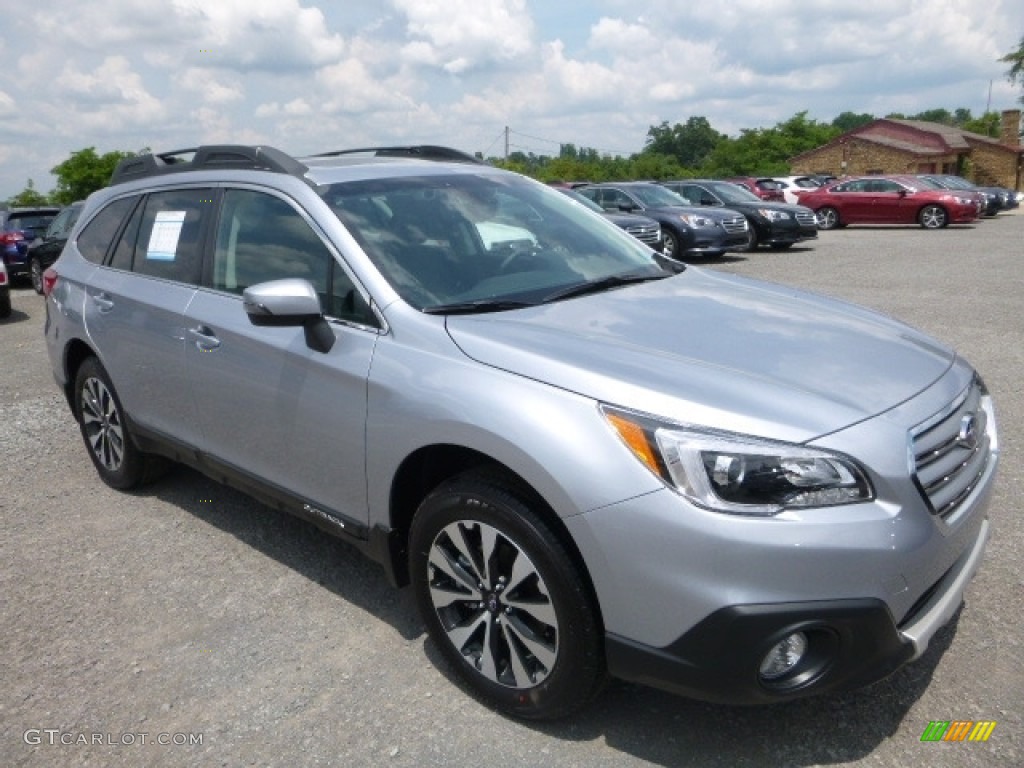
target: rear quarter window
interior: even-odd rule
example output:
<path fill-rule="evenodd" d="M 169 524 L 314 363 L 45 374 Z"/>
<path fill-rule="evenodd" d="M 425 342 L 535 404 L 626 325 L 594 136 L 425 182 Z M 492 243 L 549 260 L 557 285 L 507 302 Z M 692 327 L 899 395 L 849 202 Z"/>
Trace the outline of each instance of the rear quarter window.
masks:
<path fill-rule="evenodd" d="M 86 226 L 77 238 L 77 247 L 82 256 L 92 263 L 101 264 L 104 260 L 113 240 L 117 233 L 124 219 L 133 208 L 137 200 L 135 196 L 112 201 L 97 214 Z"/>

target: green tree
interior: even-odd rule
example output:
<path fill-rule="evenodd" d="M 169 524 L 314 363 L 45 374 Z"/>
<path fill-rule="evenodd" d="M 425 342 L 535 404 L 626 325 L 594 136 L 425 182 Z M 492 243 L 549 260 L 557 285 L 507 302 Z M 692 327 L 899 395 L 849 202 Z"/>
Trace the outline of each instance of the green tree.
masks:
<path fill-rule="evenodd" d="M 692 116 L 683 124 L 677 123 L 671 127 L 666 120 L 658 126 L 651 126 L 648 131 L 644 152 L 675 157 L 680 165 L 687 168 L 699 168 L 726 137 L 714 130 L 705 117 Z"/>
<path fill-rule="evenodd" d="M 50 204 L 49 196 L 41 193 L 35 189 L 33 180 L 31 178 L 27 180 L 26 187 L 8 200 L 8 204 L 13 207 L 26 206 L 38 206 Z"/>
<path fill-rule="evenodd" d="M 88 147 L 72 153 L 70 157 L 50 170 L 58 179 L 57 187 L 52 196 L 56 202 L 64 204 L 83 199 L 93 192 L 107 185 L 114 170 L 120 160 L 134 155 L 134 153 L 121 151 L 112 151 L 98 156 L 94 147 Z"/>
<path fill-rule="evenodd" d="M 947 125 L 954 125 L 954 115 L 948 110 L 943 108 L 927 110 L 911 116 L 907 119 L 928 122 L 932 122 Z"/>
<path fill-rule="evenodd" d="M 851 131 L 875 121 L 875 116 L 867 113 L 863 113 L 857 114 L 849 111 L 845 111 L 839 115 L 832 121 L 831 125 L 844 133 Z"/>
<path fill-rule="evenodd" d="M 1011 65 L 1007 72 L 1007 78 L 1011 83 L 1019 85 L 1022 91 L 1020 99 L 1021 103 L 1024 104 L 1024 37 L 1022 37 L 1017 50 L 1010 52 L 998 60 Z"/>
<path fill-rule="evenodd" d="M 808 118 L 805 110 L 769 129 L 743 129 L 739 137 L 721 142 L 701 170 L 708 175 L 725 177 L 739 175 L 781 175 L 789 172 L 789 158 L 827 143 L 843 132 L 837 127 Z"/>
<path fill-rule="evenodd" d="M 999 138 L 1001 129 L 1001 115 L 997 112 L 989 111 L 977 118 L 968 117 L 963 123 L 957 125 L 967 131 L 994 138 Z"/>

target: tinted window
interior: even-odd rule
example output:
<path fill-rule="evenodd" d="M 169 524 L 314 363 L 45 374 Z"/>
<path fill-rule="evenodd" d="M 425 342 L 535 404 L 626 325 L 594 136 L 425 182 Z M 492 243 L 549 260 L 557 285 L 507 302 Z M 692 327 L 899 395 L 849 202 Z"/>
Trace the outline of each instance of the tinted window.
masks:
<path fill-rule="evenodd" d="M 131 197 L 116 200 L 110 203 L 93 218 L 80 234 L 77 240 L 77 247 L 82 256 L 93 263 L 102 263 L 112 240 L 115 236 L 124 218 L 136 203 L 137 198 Z"/>
<path fill-rule="evenodd" d="M 262 193 L 246 190 L 228 190 L 225 194 L 216 240 L 211 285 L 216 289 L 241 294 L 246 288 L 261 282 L 285 278 L 300 278 L 308 280 L 319 294 L 326 314 L 359 323 L 376 324 L 372 313 L 351 279 L 336 262 L 332 253 L 299 212 L 282 199 Z"/>
<path fill-rule="evenodd" d="M 138 205 L 128 222 L 109 262 L 109 266 L 127 271 L 131 270 L 134 256 L 138 233 L 143 213 L 144 206 Z"/>
<path fill-rule="evenodd" d="M 47 239 L 64 237 L 73 224 L 72 213 L 74 209 L 66 208 L 52 221 L 47 230 L 45 236 Z"/>
<path fill-rule="evenodd" d="M 185 283 L 198 283 L 201 264 L 202 226 L 211 208 L 211 190 L 197 189 L 186 189 L 153 193 L 147 197 L 135 246 L 132 266 L 133 272 Z"/>

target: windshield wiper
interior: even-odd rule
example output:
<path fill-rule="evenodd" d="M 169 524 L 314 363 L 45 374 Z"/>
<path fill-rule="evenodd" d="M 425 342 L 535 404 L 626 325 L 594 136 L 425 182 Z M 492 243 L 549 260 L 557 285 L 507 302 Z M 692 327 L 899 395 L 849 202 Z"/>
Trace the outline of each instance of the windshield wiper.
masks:
<path fill-rule="evenodd" d="M 434 305 L 423 308 L 422 312 L 429 314 L 469 314 L 502 311 L 536 306 L 536 302 L 500 299 L 480 299 L 469 301 Z"/>
<path fill-rule="evenodd" d="M 613 275 L 577 284 L 561 289 L 550 294 L 543 299 L 542 303 L 547 303 L 586 294 L 599 292 L 613 288 L 631 284 L 663 279 L 672 276 L 666 272 L 657 272 L 659 273 L 628 274 Z"/>

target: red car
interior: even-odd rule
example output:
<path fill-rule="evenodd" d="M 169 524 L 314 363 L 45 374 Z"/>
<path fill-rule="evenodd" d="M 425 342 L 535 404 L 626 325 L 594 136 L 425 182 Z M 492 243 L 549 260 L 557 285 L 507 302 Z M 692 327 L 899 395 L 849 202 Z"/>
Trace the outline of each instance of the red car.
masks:
<path fill-rule="evenodd" d="M 747 189 L 763 200 L 777 202 L 785 202 L 782 187 L 777 181 L 771 178 L 763 177 L 732 177 L 724 180 Z"/>
<path fill-rule="evenodd" d="M 932 188 L 916 177 L 893 175 L 883 176 L 876 175 L 838 181 L 823 187 L 800 194 L 800 204 L 815 210 L 820 229 L 832 229 L 853 224 L 917 224 L 928 229 L 939 229 L 951 223 L 964 224 L 977 220 L 981 214 L 981 203 L 977 196 L 964 191 Z"/>

